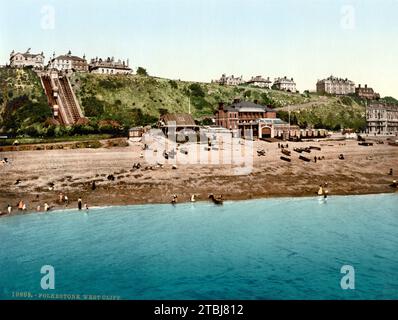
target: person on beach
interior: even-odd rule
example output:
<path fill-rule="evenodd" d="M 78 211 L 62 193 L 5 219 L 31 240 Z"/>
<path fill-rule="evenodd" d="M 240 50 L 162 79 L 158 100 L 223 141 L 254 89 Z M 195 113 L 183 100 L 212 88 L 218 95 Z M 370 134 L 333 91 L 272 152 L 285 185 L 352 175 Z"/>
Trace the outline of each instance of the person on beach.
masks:
<path fill-rule="evenodd" d="M 64 199 L 63 193 L 61 191 L 59 194 L 59 203 L 62 203 Z"/>
<path fill-rule="evenodd" d="M 195 194 L 192 194 L 191 197 L 191 202 L 196 202 L 195 196 L 196 198 Z"/>
<path fill-rule="evenodd" d="M 64 197 L 65 206 L 67 207 L 69 203 L 69 200 L 66 194 Z"/>
<path fill-rule="evenodd" d="M 49 211 L 50 208 L 48 204 L 47 203 L 46 201 L 44 204 L 44 211 Z"/>
<path fill-rule="evenodd" d="M 89 208 L 86 202 L 84 205 L 84 209 L 87 210 L 89 210 Z"/>
<path fill-rule="evenodd" d="M 23 210 L 23 207 L 24 203 L 21 199 L 18 204 L 18 210 Z"/>
<path fill-rule="evenodd" d="M 177 202 L 177 197 L 178 199 L 177 194 L 176 196 L 174 193 L 173 198 L 171 202 L 174 206 Z"/>
<path fill-rule="evenodd" d="M 39 204 L 36 209 L 36 211 L 39 211 L 37 212 L 41 211 L 41 207 L 40 204 Z"/>
<path fill-rule="evenodd" d="M 11 214 L 12 213 L 12 209 L 11 205 L 8 204 L 7 209 L 8 214 Z"/>
<path fill-rule="evenodd" d="M 79 196 L 78 201 L 78 210 L 82 210 L 82 200 Z"/>
<path fill-rule="evenodd" d="M 393 174 L 393 168 L 390 168 L 389 175 L 392 176 Z"/>
<path fill-rule="evenodd" d="M 320 196 L 324 194 L 322 185 L 321 184 L 318 191 L 318 195 Z"/>
<path fill-rule="evenodd" d="M 96 188 L 96 184 L 94 180 L 92 183 L 91 189 L 94 191 Z"/>
<path fill-rule="evenodd" d="M 27 207 L 25 203 L 23 203 L 22 210 L 22 211 L 26 211 L 27 209 Z"/>

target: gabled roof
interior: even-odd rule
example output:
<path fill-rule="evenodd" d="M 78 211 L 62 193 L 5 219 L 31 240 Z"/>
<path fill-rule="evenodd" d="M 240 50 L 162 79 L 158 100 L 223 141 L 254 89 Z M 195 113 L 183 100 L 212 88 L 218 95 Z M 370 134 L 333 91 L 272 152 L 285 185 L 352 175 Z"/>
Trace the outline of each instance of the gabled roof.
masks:
<path fill-rule="evenodd" d="M 161 115 L 160 121 L 164 123 L 165 126 L 181 126 L 192 127 L 196 126 L 196 124 L 192 116 L 192 115 L 184 113 L 176 113 L 172 114 L 166 114 L 162 116 Z"/>
<path fill-rule="evenodd" d="M 77 56 L 65 55 L 61 55 L 57 57 L 52 59 L 51 61 L 58 60 L 66 60 L 79 61 L 83 62 L 86 61 L 86 60 Z"/>
<path fill-rule="evenodd" d="M 12 53 L 11 58 L 12 58 L 17 55 L 21 55 L 25 57 L 26 58 L 34 58 L 38 56 L 40 56 L 44 58 L 44 55 L 42 53 L 38 54 L 24 53 L 17 52 L 13 54 Z"/>

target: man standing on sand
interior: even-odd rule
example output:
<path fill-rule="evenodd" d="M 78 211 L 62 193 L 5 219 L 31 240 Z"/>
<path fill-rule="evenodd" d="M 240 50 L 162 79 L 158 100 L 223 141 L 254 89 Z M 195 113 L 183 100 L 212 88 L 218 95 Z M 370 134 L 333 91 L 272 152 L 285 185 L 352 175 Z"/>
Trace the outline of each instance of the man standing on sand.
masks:
<path fill-rule="evenodd" d="M 11 205 L 8 204 L 7 208 L 8 214 L 11 214 L 12 210 L 12 209 Z"/>
<path fill-rule="evenodd" d="M 82 208 L 82 200 L 80 196 L 78 199 L 78 210 L 81 210 Z"/>

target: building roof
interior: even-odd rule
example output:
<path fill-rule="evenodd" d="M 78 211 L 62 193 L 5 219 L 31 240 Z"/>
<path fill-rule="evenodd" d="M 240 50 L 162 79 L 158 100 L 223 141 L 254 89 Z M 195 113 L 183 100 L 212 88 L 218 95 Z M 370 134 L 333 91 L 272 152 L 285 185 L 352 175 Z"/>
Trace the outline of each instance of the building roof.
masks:
<path fill-rule="evenodd" d="M 192 115 L 184 113 L 175 113 L 171 114 L 166 114 L 162 116 L 161 115 L 160 122 L 162 122 L 162 126 L 169 126 L 190 127 L 196 127 L 196 124 L 192 116 Z"/>
<path fill-rule="evenodd" d="M 90 65 L 90 70 L 93 70 L 101 68 L 112 69 L 118 69 L 122 70 L 131 71 L 132 69 L 126 66 L 116 65 L 103 64 L 99 65 L 95 65 L 95 66 Z"/>
<path fill-rule="evenodd" d="M 258 121 L 264 123 L 281 124 L 288 124 L 288 123 L 284 121 L 279 118 L 260 118 L 262 119 L 258 119 Z"/>
<path fill-rule="evenodd" d="M 238 101 L 228 106 L 224 107 L 224 111 L 248 112 L 273 112 L 274 110 L 266 106 L 261 105 L 253 102 L 247 101 Z"/>
<path fill-rule="evenodd" d="M 346 78 L 345 79 L 341 78 L 335 77 L 331 75 L 327 78 L 322 80 L 319 80 L 318 83 L 326 82 L 337 83 L 350 84 L 354 84 L 354 82 Z"/>
<path fill-rule="evenodd" d="M 55 60 L 64 60 L 79 61 L 83 62 L 87 61 L 83 58 L 77 57 L 79 56 L 65 55 L 61 55 L 59 56 L 50 60 L 53 62 Z"/>
<path fill-rule="evenodd" d="M 279 77 L 274 80 L 274 84 L 278 85 L 279 84 L 290 84 L 294 85 L 297 83 L 295 83 L 293 78 L 287 78 L 286 76 L 284 77 Z"/>
<path fill-rule="evenodd" d="M 12 53 L 10 58 L 12 59 L 15 56 L 19 54 L 25 57 L 26 58 L 34 58 L 38 56 L 40 56 L 44 58 L 44 57 L 43 53 L 37 54 L 33 54 L 26 52 L 27 53 L 14 52 L 16 53 Z"/>
<path fill-rule="evenodd" d="M 256 77 L 252 77 L 249 81 L 246 82 L 249 83 L 259 82 L 268 83 L 272 83 L 269 78 L 267 79 L 266 79 L 261 76 L 254 76 Z"/>

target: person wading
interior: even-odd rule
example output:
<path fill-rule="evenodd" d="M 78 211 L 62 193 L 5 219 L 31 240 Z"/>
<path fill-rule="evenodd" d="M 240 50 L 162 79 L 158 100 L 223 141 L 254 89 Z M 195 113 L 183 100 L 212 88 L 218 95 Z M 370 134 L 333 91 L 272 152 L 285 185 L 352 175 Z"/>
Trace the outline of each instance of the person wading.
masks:
<path fill-rule="evenodd" d="M 78 210 L 82 210 L 82 200 L 79 196 L 78 201 Z"/>

